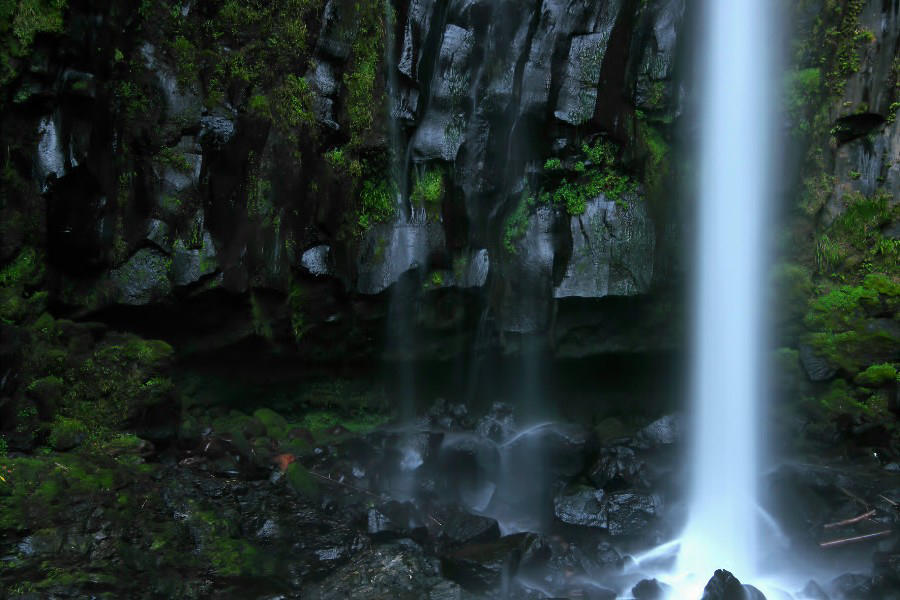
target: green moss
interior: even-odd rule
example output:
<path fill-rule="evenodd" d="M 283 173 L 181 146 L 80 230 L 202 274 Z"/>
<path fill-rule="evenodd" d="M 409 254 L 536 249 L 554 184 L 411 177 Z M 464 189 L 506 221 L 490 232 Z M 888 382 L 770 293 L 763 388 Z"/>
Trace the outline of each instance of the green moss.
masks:
<path fill-rule="evenodd" d="M 281 84 L 271 93 L 272 103 L 272 114 L 276 126 L 284 130 L 312 126 L 315 122 L 315 116 L 313 112 L 313 95 L 306 80 L 293 74 L 287 74 Z"/>
<path fill-rule="evenodd" d="M 351 135 L 351 146 L 357 146 L 373 125 L 375 119 L 374 110 L 384 104 L 375 95 L 376 79 L 380 69 L 386 35 L 384 6 L 380 0 L 360 0 L 354 3 L 350 22 L 356 24 L 349 69 L 344 73 L 343 80 L 347 90 L 346 109 Z"/>
<path fill-rule="evenodd" d="M 111 334 L 95 343 L 88 328 L 67 321 L 57 321 L 45 314 L 31 326 L 32 333 L 23 366 L 23 375 L 34 382 L 33 394 L 51 385 L 55 391 L 63 391 L 55 400 L 59 416 L 79 421 L 86 426 L 89 442 L 98 442 L 112 434 L 130 421 L 139 417 L 149 408 L 169 401 L 173 394 L 173 384 L 165 375 L 173 350 L 166 342 L 145 340 L 132 335 Z"/>
<path fill-rule="evenodd" d="M 309 430 L 315 437 L 320 438 L 324 436 L 326 431 L 338 426 L 354 434 L 360 434 L 370 432 L 386 422 L 387 415 L 377 412 L 361 411 L 350 414 L 342 414 L 332 411 L 314 411 L 305 415 L 299 425 L 303 428 Z"/>
<path fill-rule="evenodd" d="M 526 234 L 530 215 L 539 201 L 527 189 L 521 195 L 515 208 L 506 219 L 504 223 L 503 237 L 502 241 L 504 249 L 511 254 L 517 254 L 516 242 Z"/>
<path fill-rule="evenodd" d="M 192 42 L 182 35 L 177 35 L 171 43 L 171 50 L 175 64 L 178 83 L 183 90 L 199 79 L 199 67 L 197 63 L 198 51 Z"/>
<path fill-rule="evenodd" d="M 15 287 L 19 286 L 28 287 L 39 285 L 44 275 L 44 259 L 42 254 L 33 247 L 24 247 L 12 261 L 0 270 L 0 287 Z"/>
<path fill-rule="evenodd" d="M 60 33 L 64 30 L 64 18 L 68 0 L 4 0 L 0 5 L 0 52 L 0 85 L 5 85 L 17 74 L 13 64 L 13 60 L 27 56 L 37 34 Z"/>
<path fill-rule="evenodd" d="M 160 164 L 171 168 L 176 171 L 184 173 L 189 173 L 193 171 L 192 165 L 186 158 L 182 152 L 170 147 L 163 147 L 155 157 L 155 160 Z"/>
<path fill-rule="evenodd" d="M 288 421 L 282 416 L 276 412 L 268 408 L 261 408 L 254 411 L 253 416 L 264 425 L 269 437 L 276 438 L 285 437 L 288 427 Z"/>
<path fill-rule="evenodd" d="M 855 382 L 860 385 L 872 387 L 878 387 L 898 382 L 898 372 L 894 365 L 885 363 L 870 366 L 864 371 L 856 375 Z"/>

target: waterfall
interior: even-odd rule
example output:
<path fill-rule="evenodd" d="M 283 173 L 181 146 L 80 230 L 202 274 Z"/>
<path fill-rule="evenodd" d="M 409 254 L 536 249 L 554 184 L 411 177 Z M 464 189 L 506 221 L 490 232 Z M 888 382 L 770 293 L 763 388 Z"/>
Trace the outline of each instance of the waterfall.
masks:
<path fill-rule="evenodd" d="M 698 576 L 699 590 L 715 569 L 726 568 L 745 581 L 754 579 L 758 556 L 757 512 L 758 441 L 762 439 L 759 420 L 764 384 L 761 353 L 766 325 L 762 290 L 766 258 L 765 229 L 770 203 L 773 107 L 772 64 L 776 39 L 767 0 L 707 0 L 701 53 L 702 103 L 700 160 L 697 184 L 699 196 L 694 313 L 693 371 L 692 375 L 693 446 L 690 462 L 692 477 L 688 520 L 678 559 L 678 571 Z"/>

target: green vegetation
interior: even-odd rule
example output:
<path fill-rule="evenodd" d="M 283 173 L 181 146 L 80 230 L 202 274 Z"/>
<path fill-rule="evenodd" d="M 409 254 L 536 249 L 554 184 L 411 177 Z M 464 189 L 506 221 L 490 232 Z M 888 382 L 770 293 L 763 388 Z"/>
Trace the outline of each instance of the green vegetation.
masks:
<path fill-rule="evenodd" d="M 429 221 L 436 222 L 441 221 L 442 203 L 446 193 L 444 175 L 443 171 L 438 167 L 433 167 L 425 170 L 421 175 L 416 173 L 410 200 L 414 205 L 424 208 Z"/>
<path fill-rule="evenodd" d="M 890 328 L 879 326 L 877 319 L 883 315 L 896 315 L 900 304 L 900 284 L 894 279 L 882 274 L 870 274 L 858 285 L 844 285 L 829 290 L 811 301 L 804 321 L 810 332 L 808 341 L 820 355 L 851 377 L 870 366 L 890 357 L 900 342 Z"/>
<path fill-rule="evenodd" d="M 549 195 L 546 193 L 539 199 L 527 190 L 522 193 L 516 206 L 512 213 L 508 216 L 504 224 L 503 243 L 504 248 L 511 254 L 516 254 L 517 251 L 515 242 L 523 237 L 527 231 L 529 217 L 537 205 L 539 201 L 549 203 Z"/>
<path fill-rule="evenodd" d="M 550 194 L 554 204 L 565 208 L 570 215 L 576 216 L 584 213 L 587 201 L 602 194 L 618 203 L 624 204 L 627 194 L 636 192 L 636 184 L 629 176 L 622 173 L 616 166 L 616 147 L 609 142 L 601 141 L 591 146 L 583 143 L 582 150 L 585 160 L 578 160 L 572 170 L 577 178 L 571 182 L 564 177 Z M 561 166 L 550 159 L 545 164 L 545 169 L 554 172 L 563 170 Z"/>
<path fill-rule="evenodd" d="M 375 94 L 376 81 L 382 58 L 386 34 L 384 18 L 384 6 L 380 0 L 359 0 L 353 4 L 352 13 L 348 22 L 356 24 L 356 30 L 352 47 L 350 68 L 345 72 L 343 79 L 347 92 L 346 109 L 351 131 L 351 146 L 358 146 L 374 124 L 374 110 L 384 104 Z"/>
<path fill-rule="evenodd" d="M 17 76 L 17 68 L 19 61 L 27 57 L 35 39 L 39 34 L 52 33 L 61 33 L 64 28 L 64 17 L 68 4 L 68 0 L 1 0 L 0 5 L 0 65 L 0 86 L 4 86 Z"/>
<path fill-rule="evenodd" d="M 864 386 L 873 387 L 878 387 L 898 382 L 898 372 L 894 365 L 885 363 L 870 366 L 864 371 L 858 374 L 855 378 L 856 383 Z"/>
<path fill-rule="evenodd" d="M 154 159 L 160 164 L 166 166 L 183 173 L 188 173 L 192 172 L 193 168 L 189 161 L 186 158 L 183 153 L 171 147 L 165 147 L 160 150 Z"/>
<path fill-rule="evenodd" d="M 395 203 L 396 193 L 393 185 L 387 179 L 370 180 L 363 181 L 359 199 L 359 205 L 356 222 L 358 235 L 362 234 L 376 224 L 390 221 L 395 213 Z"/>
<path fill-rule="evenodd" d="M 427 169 L 421 177 L 417 176 L 412 190 L 411 200 L 419 205 L 430 206 L 440 205 L 444 197 L 445 193 L 444 175 L 439 168 Z"/>

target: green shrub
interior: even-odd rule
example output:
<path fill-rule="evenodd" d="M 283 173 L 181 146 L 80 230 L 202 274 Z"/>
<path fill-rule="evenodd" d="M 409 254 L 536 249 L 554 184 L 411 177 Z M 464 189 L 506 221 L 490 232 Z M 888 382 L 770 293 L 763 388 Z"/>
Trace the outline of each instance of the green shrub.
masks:
<path fill-rule="evenodd" d="M 415 203 L 429 205 L 440 204 L 444 197 L 445 191 L 445 187 L 443 174 L 440 169 L 435 168 L 427 170 L 421 177 L 417 177 L 414 185 L 411 198 Z"/>
<path fill-rule="evenodd" d="M 394 187 L 385 179 L 375 181 L 369 179 L 363 182 L 360 197 L 359 209 L 357 215 L 357 221 L 358 233 L 363 233 L 376 224 L 390 221 L 396 213 L 395 203 L 396 195 Z"/>

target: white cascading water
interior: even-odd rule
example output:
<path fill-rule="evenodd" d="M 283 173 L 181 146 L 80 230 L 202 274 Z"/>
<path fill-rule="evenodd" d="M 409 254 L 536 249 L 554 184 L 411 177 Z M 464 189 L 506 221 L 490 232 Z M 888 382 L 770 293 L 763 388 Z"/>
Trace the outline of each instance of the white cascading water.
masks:
<path fill-rule="evenodd" d="M 767 0 L 707 0 L 703 28 L 701 142 L 698 181 L 699 198 L 695 293 L 694 365 L 692 374 L 693 448 L 691 457 L 692 483 L 688 520 L 677 562 L 677 573 L 689 577 L 677 597 L 699 598 L 706 581 L 716 569 L 725 568 L 746 583 L 757 576 L 757 495 L 759 420 L 764 378 L 760 357 L 766 325 L 763 308 L 763 274 L 766 261 L 765 229 L 771 192 L 771 132 L 774 98 L 772 82 L 773 47 L 777 42 Z"/>

